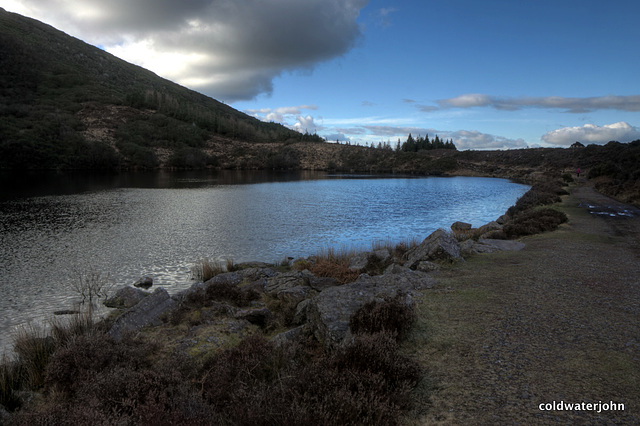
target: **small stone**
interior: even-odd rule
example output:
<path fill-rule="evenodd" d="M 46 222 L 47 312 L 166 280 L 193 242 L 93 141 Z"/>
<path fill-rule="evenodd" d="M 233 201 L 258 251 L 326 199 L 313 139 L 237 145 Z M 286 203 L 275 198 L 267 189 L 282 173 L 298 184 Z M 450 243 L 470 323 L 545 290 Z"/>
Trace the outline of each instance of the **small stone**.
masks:
<path fill-rule="evenodd" d="M 134 287 L 146 289 L 148 289 L 153 286 L 153 278 L 148 276 L 144 276 L 139 279 L 134 283 Z"/>

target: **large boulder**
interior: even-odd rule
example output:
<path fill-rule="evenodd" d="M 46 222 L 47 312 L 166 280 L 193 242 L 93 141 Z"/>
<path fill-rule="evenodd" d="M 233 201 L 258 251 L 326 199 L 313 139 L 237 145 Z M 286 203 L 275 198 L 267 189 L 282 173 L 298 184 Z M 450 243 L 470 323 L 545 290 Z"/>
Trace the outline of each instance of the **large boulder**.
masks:
<path fill-rule="evenodd" d="M 455 232 L 460 232 L 471 231 L 472 227 L 472 224 L 464 222 L 459 221 L 455 221 L 451 226 L 451 229 Z"/>
<path fill-rule="evenodd" d="M 492 221 L 484 225 L 477 229 L 476 234 L 481 236 L 490 234 L 492 232 L 501 230 L 504 227 L 496 221 Z"/>
<path fill-rule="evenodd" d="M 304 286 L 309 286 L 311 278 L 315 277 L 307 270 L 302 271 L 291 271 L 284 273 L 278 274 L 266 280 L 265 288 L 265 292 L 270 295 L 275 297 L 282 291 L 291 289 L 295 287 Z"/>
<path fill-rule="evenodd" d="M 414 270 L 421 261 L 433 261 L 443 263 L 453 263 L 462 259 L 458 242 L 453 235 L 443 229 L 438 229 L 426 238 L 423 242 L 406 253 L 407 260 L 404 265 Z"/>
<path fill-rule="evenodd" d="M 104 305 L 111 308 L 121 308 L 127 309 L 135 305 L 151 293 L 135 288 L 128 286 L 123 286 L 117 290 L 115 294 L 105 300 Z"/>
<path fill-rule="evenodd" d="M 349 322 L 352 315 L 365 304 L 374 300 L 382 300 L 395 297 L 399 295 L 404 295 L 406 303 L 410 303 L 415 294 L 415 290 L 433 287 L 435 280 L 429 274 L 400 267 L 401 268 L 390 268 L 385 274 L 376 276 L 361 275 L 355 282 L 325 289 L 304 305 L 307 325 L 316 338 L 327 346 L 334 346 L 339 345 L 350 337 Z"/>
<path fill-rule="evenodd" d="M 480 238 L 478 241 L 468 240 L 460 244 L 461 256 L 468 257 L 475 254 L 484 253 L 492 253 L 500 251 L 519 251 L 526 247 L 524 243 L 517 241 L 509 240 L 487 239 Z"/>
<path fill-rule="evenodd" d="M 227 272 L 225 273 L 219 274 L 208 280 L 204 283 L 206 287 L 213 285 L 220 284 L 231 284 L 236 285 L 240 284 L 243 280 L 244 276 L 238 272 Z"/>
<path fill-rule="evenodd" d="M 172 311 L 177 305 L 176 301 L 172 299 L 164 288 L 157 288 L 152 294 L 146 297 L 138 303 L 121 314 L 115 321 L 108 334 L 116 340 L 120 339 L 126 333 L 135 331 L 147 326 L 156 326 L 162 324 L 161 318 Z"/>

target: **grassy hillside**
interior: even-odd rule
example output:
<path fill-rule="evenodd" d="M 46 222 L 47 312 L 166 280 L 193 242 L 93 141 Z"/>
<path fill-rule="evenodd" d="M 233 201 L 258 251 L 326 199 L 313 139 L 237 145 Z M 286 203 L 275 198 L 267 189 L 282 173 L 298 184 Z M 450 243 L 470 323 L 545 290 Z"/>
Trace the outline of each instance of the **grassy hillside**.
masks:
<path fill-rule="evenodd" d="M 232 141 L 269 142 L 320 138 L 300 134 L 279 124 L 262 122 L 215 100 L 159 77 L 147 70 L 124 61 L 40 22 L 0 9 L 0 135 L 0 168 L 8 169 L 77 168 L 112 168 L 131 166 L 155 167 L 159 162 L 158 153 L 168 149 L 171 160 L 179 166 L 189 160 L 200 166 L 215 162 L 215 158 L 209 158 L 198 151 L 215 135 Z"/>

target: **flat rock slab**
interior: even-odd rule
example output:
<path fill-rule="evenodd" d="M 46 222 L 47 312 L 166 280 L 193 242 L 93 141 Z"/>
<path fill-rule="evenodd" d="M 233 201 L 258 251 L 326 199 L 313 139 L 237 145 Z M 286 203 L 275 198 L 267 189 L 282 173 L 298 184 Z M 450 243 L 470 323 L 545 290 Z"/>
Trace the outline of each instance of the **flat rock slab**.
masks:
<path fill-rule="evenodd" d="M 478 243 L 482 245 L 490 247 L 498 251 L 519 251 L 526 247 L 524 243 L 517 241 L 510 240 L 488 239 L 479 239 Z"/>
<path fill-rule="evenodd" d="M 125 333 L 132 332 L 147 326 L 156 326 L 162 324 L 161 317 L 165 314 L 170 312 L 177 306 L 177 302 L 170 297 L 167 291 L 163 288 L 157 288 L 152 294 L 144 298 L 138 303 L 121 314 L 115 321 L 108 334 L 112 337 L 117 340 L 121 339 Z"/>

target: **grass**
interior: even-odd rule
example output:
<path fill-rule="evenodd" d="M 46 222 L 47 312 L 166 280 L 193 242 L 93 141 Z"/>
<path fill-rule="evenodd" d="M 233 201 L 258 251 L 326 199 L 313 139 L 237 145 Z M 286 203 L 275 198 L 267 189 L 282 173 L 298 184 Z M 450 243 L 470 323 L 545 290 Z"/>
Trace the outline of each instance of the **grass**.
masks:
<path fill-rule="evenodd" d="M 307 269 L 315 275 L 319 277 L 331 277 L 336 279 L 340 285 L 355 281 L 361 273 L 367 273 L 370 275 L 378 275 L 383 273 L 384 269 L 392 263 L 393 259 L 400 259 L 407 251 L 421 243 L 414 237 L 395 243 L 388 240 L 379 240 L 372 243 L 365 267 L 361 269 L 350 268 L 351 259 L 360 253 L 356 248 L 344 246 L 339 249 L 329 248 L 322 250 L 317 254 L 306 260 L 298 261 L 292 267 L 299 270 Z M 373 253 L 380 250 L 387 250 L 390 255 L 389 259 L 383 261 Z"/>

